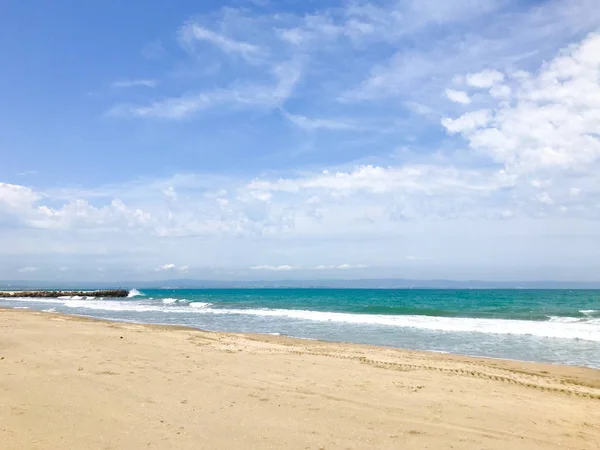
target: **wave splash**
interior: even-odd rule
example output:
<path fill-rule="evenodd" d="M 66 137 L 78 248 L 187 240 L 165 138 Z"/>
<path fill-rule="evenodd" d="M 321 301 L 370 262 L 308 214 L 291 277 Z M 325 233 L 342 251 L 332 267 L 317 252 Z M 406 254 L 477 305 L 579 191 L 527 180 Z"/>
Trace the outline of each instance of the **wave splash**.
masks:
<path fill-rule="evenodd" d="M 141 296 L 145 296 L 146 295 L 142 293 L 135 288 L 130 290 L 127 296 L 129 298 Z"/>

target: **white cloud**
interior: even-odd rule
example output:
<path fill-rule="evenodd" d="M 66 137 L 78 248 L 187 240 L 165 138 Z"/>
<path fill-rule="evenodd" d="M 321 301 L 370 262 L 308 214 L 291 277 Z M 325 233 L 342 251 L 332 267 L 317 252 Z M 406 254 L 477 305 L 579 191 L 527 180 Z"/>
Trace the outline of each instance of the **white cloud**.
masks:
<path fill-rule="evenodd" d="M 138 208 L 133 209 L 126 206 L 121 200 L 115 199 L 108 204 L 100 207 L 90 205 L 86 200 L 78 199 L 73 199 L 59 207 L 51 207 L 41 203 L 46 196 L 27 187 L 4 183 L 0 183 L 0 213 L 4 213 L 8 217 L 12 217 L 17 221 L 36 228 L 59 229 L 67 229 L 74 226 L 81 227 L 105 228 L 124 225 L 134 227 L 142 227 L 149 226 L 152 221 L 151 215 Z"/>
<path fill-rule="evenodd" d="M 285 117 L 291 121 L 295 125 L 303 129 L 308 130 L 326 129 L 331 130 L 356 130 L 361 129 L 361 126 L 350 121 L 341 119 L 310 118 L 302 115 L 291 114 L 283 111 Z"/>
<path fill-rule="evenodd" d="M 493 34 L 516 16 L 508 10 L 493 27 L 463 25 L 446 35 L 444 25 L 459 20 L 452 2 L 431 1 L 378 5 L 355 2 L 321 11 L 313 18 L 291 15 L 251 17 L 225 10 L 204 30 L 216 30 L 191 40 L 208 42 L 233 55 L 258 55 L 240 44 L 256 45 L 261 55 L 242 65 L 235 58 L 224 61 L 224 76 L 187 82 L 177 95 L 148 100 L 115 107 L 113 114 L 179 120 L 214 107 L 219 113 L 252 108 L 259 112 L 243 123 L 251 133 L 235 135 L 240 141 L 258 130 L 258 121 L 269 126 L 260 148 L 262 173 L 238 160 L 246 174 L 229 177 L 200 173 L 78 189 L 43 189 L 0 182 L 0 256 L 11 260 L 11 267 L 68 265 L 70 276 L 89 260 L 96 266 L 134 267 L 147 274 L 189 272 L 200 274 L 198 267 L 220 265 L 256 276 L 301 276 L 305 270 L 316 276 L 331 276 L 325 270 L 365 269 L 380 276 L 381 266 L 416 267 L 414 255 L 429 255 L 450 272 L 468 260 L 472 268 L 504 257 L 520 253 L 534 268 L 577 251 L 582 259 L 596 255 L 597 221 L 600 217 L 599 142 L 598 36 L 593 35 L 553 57 L 548 51 L 575 37 L 600 17 L 600 10 L 590 1 L 583 15 L 585 1 L 545 2 L 545 7 L 519 17 L 502 37 Z M 280 134 L 278 110 L 301 129 L 347 131 L 334 137 L 325 133 L 292 134 L 314 145 L 314 153 L 292 161 L 297 170 L 289 170 L 289 156 L 264 150 L 282 146 L 288 136 Z M 417 48 L 404 45 L 406 17 L 413 17 L 416 28 L 434 25 L 441 39 L 423 40 Z M 374 131 L 368 124 L 383 123 L 382 116 L 397 125 L 383 140 L 380 129 L 357 144 L 347 138 L 353 130 Z M 338 93 L 350 92 L 355 100 L 371 100 L 372 104 L 337 104 Z M 186 63 L 206 64 L 197 52 Z M 295 265 L 253 265 L 284 260 Z M 218 52 L 205 51 L 203 58 L 224 57 Z M 446 136 L 438 141 L 440 119 Z M 400 49 L 388 62 L 379 58 Z M 390 156 L 389 152 L 400 147 L 407 151 Z M 67 257 L 47 263 L 55 254 Z M 301 114 L 286 114 L 284 106 Z"/>
<path fill-rule="evenodd" d="M 164 196 L 170 199 L 175 200 L 177 199 L 177 195 L 176 190 L 172 187 L 174 186 L 169 186 L 168 188 L 163 190 L 162 193 L 163 191 Z"/>
<path fill-rule="evenodd" d="M 501 69 L 505 71 L 522 63 L 545 58 L 574 36 L 597 29 L 600 18 L 600 10 L 595 7 L 594 0 L 575 0 L 568 2 L 553 0 L 528 8 L 506 8 L 502 14 L 487 14 L 494 10 L 508 7 L 510 2 L 497 1 L 475 2 L 466 0 L 459 3 L 433 0 L 425 2 L 399 2 L 397 7 L 364 5 L 359 8 L 366 10 L 367 22 L 373 21 L 375 33 L 379 41 L 402 42 L 402 37 L 420 27 L 449 23 L 455 20 L 464 20 L 468 26 L 437 29 L 442 34 L 434 40 L 419 40 L 419 45 L 416 49 L 411 45 L 402 45 L 388 61 L 375 60 L 371 66 L 368 75 L 359 83 L 339 96 L 340 100 L 347 102 L 367 101 L 374 102 L 389 102 L 394 96 L 423 103 L 425 98 L 433 105 L 441 85 L 449 84 L 452 80 L 465 82 L 465 78 L 455 78 L 457 66 L 472 75 L 468 78 L 474 85 L 495 88 Z M 505 88 L 494 89 L 494 95 L 506 95 Z M 478 18 L 468 27 L 469 18 Z M 360 41 L 364 44 L 366 36 Z"/>
<path fill-rule="evenodd" d="M 9 211 L 30 208 L 32 204 L 40 199 L 40 195 L 36 193 L 30 188 L 23 186 L 0 182 L 0 205 Z"/>
<path fill-rule="evenodd" d="M 446 89 L 445 94 L 447 98 L 454 102 L 462 104 L 469 104 L 471 103 L 471 99 L 467 93 L 463 91 L 460 91 L 452 89 Z"/>
<path fill-rule="evenodd" d="M 432 259 L 431 257 L 417 256 L 411 255 L 407 255 L 406 257 L 405 255 L 405 260 L 410 261 L 428 261 Z"/>
<path fill-rule="evenodd" d="M 405 36 L 427 27 L 467 21 L 471 18 L 491 12 L 501 6 L 501 2 L 494 0 L 483 0 L 475 2 L 471 0 L 458 0 L 451 3 L 438 0 L 411 0 L 402 2 L 393 2 L 387 1 L 378 3 L 363 1 L 350 2 L 340 8 L 333 8 L 320 12 L 305 15 L 297 26 L 278 28 L 280 39 L 297 46 L 322 46 L 326 48 L 329 42 L 341 39 L 347 39 L 357 45 L 366 42 L 394 42 Z"/>
<path fill-rule="evenodd" d="M 547 205 L 551 205 L 554 204 L 554 201 L 547 192 L 543 192 L 543 193 L 537 195 L 536 197 L 539 202 Z"/>
<path fill-rule="evenodd" d="M 294 193 L 303 190 L 312 190 L 321 189 L 336 192 L 352 192 L 365 191 L 373 193 L 400 192 L 446 192 L 458 190 L 470 191 L 474 192 L 492 190 L 511 183 L 500 172 L 489 178 L 477 171 L 459 171 L 451 167 L 425 166 L 385 167 L 367 165 L 358 167 L 351 171 L 331 173 L 328 171 L 299 178 L 281 179 L 276 181 L 254 180 L 248 185 L 248 189 L 260 192 L 272 192 L 276 191 Z"/>
<path fill-rule="evenodd" d="M 476 73 L 467 74 L 465 77 L 466 83 L 471 86 L 477 88 L 491 88 L 498 83 L 502 82 L 504 79 L 504 74 L 495 70 L 487 69 L 480 72 Z"/>
<path fill-rule="evenodd" d="M 456 119 L 452 119 L 446 118 L 442 119 L 442 124 L 451 134 L 462 133 L 470 133 L 487 125 L 492 118 L 491 110 L 478 110 L 466 113 Z"/>
<path fill-rule="evenodd" d="M 237 83 L 226 88 L 169 98 L 162 100 L 156 101 L 148 105 L 138 105 L 122 104 L 114 107 L 107 113 L 112 116 L 129 116 L 145 118 L 153 118 L 179 120 L 188 118 L 200 111 L 220 106 L 228 105 L 239 108 L 247 108 L 251 107 L 270 108 L 280 107 L 292 93 L 301 75 L 300 62 L 292 61 L 274 66 L 271 71 L 271 75 L 275 80 L 275 84 L 257 83 Z"/>
<path fill-rule="evenodd" d="M 358 269 L 362 269 L 370 267 L 368 265 L 360 264 L 341 264 L 339 265 L 319 265 L 312 268 L 310 269 L 317 270 L 339 270 Z"/>
<path fill-rule="evenodd" d="M 111 87 L 116 88 L 144 87 L 153 88 L 157 86 L 157 81 L 150 79 L 134 79 L 132 80 L 128 79 L 119 80 L 111 83 Z"/>
<path fill-rule="evenodd" d="M 35 272 L 39 269 L 38 268 L 30 266 L 26 266 L 19 269 L 18 268 L 18 272 L 23 273 L 30 273 Z"/>
<path fill-rule="evenodd" d="M 226 53 L 238 54 L 247 59 L 251 60 L 257 57 L 261 52 L 260 47 L 243 41 L 237 41 L 228 37 L 206 28 L 196 23 L 188 23 L 181 28 L 179 35 L 183 43 L 189 45 L 195 41 L 203 41 L 211 43 Z"/>
<path fill-rule="evenodd" d="M 510 87 L 505 85 L 499 85 L 497 84 L 492 87 L 489 92 L 492 97 L 501 99 L 505 99 L 511 96 L 512 91 Z"/>
<path fill-rule="evenodd" d="M 277 271 L 287 271 L 294 270 L 294 267 L 289 265 L 281 265 L 277 266 L 267 265 L 258 265 L 256 266 L 251 266 L 250 269 L 252 270 L 256 270 Z"/>
<path fill-rule="evenodd" d="M 494 109 L 471 111 L 455 119 L 446 118 L 441 122 L 450 133 L 459 133 L 466 138 L 471 149 L 488 156 L 516 173 L 522 173 L 556 169 L 586 170 L 600 159 L 600 116 L 597 112 L 600 108 L 600 34 L 592 34 L 579 44 L 568 47 L 552 60 L 542 66 L 538 73 L 517 72 L 508 76 L 512 87 L 512 94 L 504 99 L 488 98 Z"/>
<path fill-rule="evenodd" d="M 530 182 L 530 184 L 534 187 L 539 188 L 543 188 L 548 186 L 551 184 L 550 180 L 532 179 Z"/>
<path fill-rule="evenodd" d="M 304 270 L 307 271 L 341 270 L 360 269 L 364 269 L 369 267 L 368 265 L 360 264 L 340 264 L 336 265 L 320 265 L 309 267 L 303 267 L 287 265 L 282 265 L 278 266 L 268 265 L 251 266 L 250 269 L 253 270 L 278 271 Z"/>
<path fill-rule="evenodd" d="M 189 266 L 185 265 L 181 266 L 176 266 L 175 264 L 169 263 L 161 265 L 155 269 L 155 271 L 162 272 L 167 272 L 178 271 L 183 273 L 187 273 L 189 270 Z"/>

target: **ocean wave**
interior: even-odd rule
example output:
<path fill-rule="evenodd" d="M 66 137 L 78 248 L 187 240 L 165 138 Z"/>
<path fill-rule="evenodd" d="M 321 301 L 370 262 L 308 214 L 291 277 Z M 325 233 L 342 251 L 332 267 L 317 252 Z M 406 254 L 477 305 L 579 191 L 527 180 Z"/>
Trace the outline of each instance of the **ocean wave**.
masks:
<path fill-rule="evenodd" d="M 458 318 L 411 315 L 397 316 L 325 312 L 302 310 L 262 309 L 254 310 L 232 309 L 207 309 L 205 313 L 222 314 L 236 314 L 269 317 L 279 317 L 320 322 L 333 322 L 363 325 L 377 325 L 414 328 L 433 331 L 458 332 L 476 332 L 492 334 L 521 335 L 529 335 L 543 337 L 590 340 L 600 342 L 600 319 L 572 322 L 532 321 L 501 319 Z"/>
<path fill-rule="evenodd" d="M 127 312 L 167 312 L 164 306 L 130 302 L 126 301 L 91 301 L 71 300 L 67 300 L 62 303 L 64 307 L 95 310 L 102 311 Z"/>
<path fill-rule="evenodd" d="M 127 297 L 130 298 L 140 296 L 142 296 L 146 295 L 136 289 L 135 288 L 130 290 Z"/>
<path fill-rule="evenodd" d="M 403 328 L 413 328 L 431 331 L 452 332 L 474 332 L 490 334 L 519 335 L 530 335 L 539 337 L 577 339 L 600 342 L 600 319 L 582 320 L 574 318 L 556 318 L 556 320 L 540 321 L 442 317 L 411 315 L 398 316 L 326 312 L 305 310 L 265 309 L 225 309 L 213 308 L 202 302 L 195 302 L 199 306 L 193 307 L 194 303 L 184 307 L 165 305 L 149 305 L 141 304 L 133 305 L 129 302 L 82 302 L 68 301 L 66 306 L 73 307 L 119 311 L 137 311 L 142 312 L 151 311 L 167 313 L 183 313 L 225 315 L 242 315 L 269 318 L 280 318 L 320 322 L 383 326 Z"/>
<path fill-rule="evenodd" d="M 600 310 L 595 310 L 592 309 L 588 310 L 580 310 L 579 312 L 584 315 L 587 316 L 596 316 L 596 315 L 600 316 Z"/>
<path fill-rule="evenodd" d="M 202 302 L 192 302 L 188 305 L 192 308 L 207 308 L 213 305 L 212 303 Z"/>
<path fill-rule="evenodd" d="M 15 298 L 10 300 L 33 303 L 50 303 L 62 305 L 68 308 L 120 312 L 151 312 L 167 314 L 199 314 L 251 316 L 261 318 L 299 320 L 315 322 L 351 324 L 369 326 L 380 326 L 417 329 L 444 332 L 457 332 L 514 335 L 527 335 L 552 338 L 577 339 L 600 342 L 600 318 L 592 317 L 567 317 L 551 316 L 549 320 L 543 321 L 477 318 L 440 317 L 420 315 L 394 315 L 362 314 L 285 309 L 240 309 L 214 308 L 211 303 L 201 302 L 180 303 L 179 299 L 162 299 L 162 302 L 137 301 L 125 300 L 121 301 L 109 300 L 105 301 L 81 299 L 49 299 Z"/>

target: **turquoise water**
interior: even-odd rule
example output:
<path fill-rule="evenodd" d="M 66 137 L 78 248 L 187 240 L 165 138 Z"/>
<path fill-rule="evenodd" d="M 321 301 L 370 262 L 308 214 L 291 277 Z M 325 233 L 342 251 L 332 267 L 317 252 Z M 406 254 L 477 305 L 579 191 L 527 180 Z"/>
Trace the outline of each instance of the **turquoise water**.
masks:
<path fill-rule="evenodd" d="M 113 320 L 185 325 L 210 330 L 270 333 L 304 338 L 361 343 L 493 357 L 578 365 L 600 368 L 600 290 L 392 290 L 336 289 L 207 289 L 203 290 L 132 290 L 128 299 L 71 298 L 49 299 L 0 299 L 0 306 L 23 307 L 84 315 Z"/>

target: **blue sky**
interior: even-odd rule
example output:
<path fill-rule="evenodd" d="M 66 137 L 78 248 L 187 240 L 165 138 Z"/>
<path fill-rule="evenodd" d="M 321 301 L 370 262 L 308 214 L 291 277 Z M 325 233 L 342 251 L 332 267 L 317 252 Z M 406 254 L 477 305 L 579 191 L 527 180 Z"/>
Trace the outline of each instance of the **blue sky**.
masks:
<path fill-rule="evenodd" d="M 0 31 L 0 279 L 84 280 L 186 278 L 237 279 L 397 277 L 405 278 L 598 280 L 600 269 L 600 180 L 600 11 L 595 1 L 438 0 L 372 1 L 272 1 L 268 0 L 84 2 L 62 0 L 54 2 L 7 2 L 1 7 Z"/>

